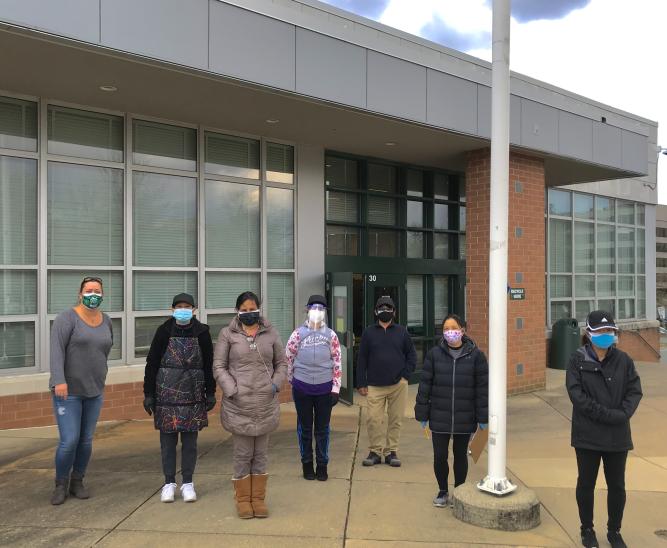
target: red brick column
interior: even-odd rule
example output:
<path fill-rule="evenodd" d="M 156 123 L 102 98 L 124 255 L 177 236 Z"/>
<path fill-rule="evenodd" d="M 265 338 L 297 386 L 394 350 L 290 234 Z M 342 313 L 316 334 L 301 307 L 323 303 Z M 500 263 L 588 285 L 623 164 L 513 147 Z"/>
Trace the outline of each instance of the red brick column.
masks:
<path fill-rule="evenodd" d="M 544 215 L 545 185 L 543 160 L 511 152 L 510 157 L 508 284 L 525 289 L 525 301 L 508 301 L 508 393 L 517 393 L 545 387 L 546 347 L 545 327 L 546 323 L 545 266 L 546 249 Z M 488 268 L 489 246 L 490 170 L 490 149 L 470 152 L 466 174 L 467 215 L 466 228 L 466 289 L 467 305 L 466 314 L 470 334 L 484 352 L 488 352 L 488 329 L 493 320 L 488 317 Z"/>

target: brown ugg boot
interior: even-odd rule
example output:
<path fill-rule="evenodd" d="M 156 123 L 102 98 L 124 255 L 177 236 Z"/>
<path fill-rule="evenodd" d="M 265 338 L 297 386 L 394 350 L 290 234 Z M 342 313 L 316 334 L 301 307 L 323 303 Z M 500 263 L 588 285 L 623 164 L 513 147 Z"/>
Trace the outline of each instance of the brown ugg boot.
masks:
<path fill-rule="evenodd" d="M 238 479 L 233 479 L 235 494 L 236 505 L 239 518 L 244 519 L 249 519 L 254 517 L 253 508 L 251 501 L 251 484 L 252 480 L 250 475 L 246 475 L 245 477 Z"/>
<path fill-rule="evenodd" d="M 265 503 L 266 489 L 268 478 L 268 474 L 252 474 L 252 495 L 251 502 L 254 516 L 258 518 L 265 518 L 269 515 L 267 507 Z"/>

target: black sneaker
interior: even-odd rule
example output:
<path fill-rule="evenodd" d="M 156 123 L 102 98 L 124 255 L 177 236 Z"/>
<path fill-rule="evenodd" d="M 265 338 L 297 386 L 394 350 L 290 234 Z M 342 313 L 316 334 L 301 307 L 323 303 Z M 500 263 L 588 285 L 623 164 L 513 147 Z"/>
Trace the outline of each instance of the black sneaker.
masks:
<path fill-rule="evenodd" d="M 381 463 L 382 461 L 381 457 L 377 454 L 371 451 L 367 457 L 362 462 L 363 466 L 373 466 Z"/>
<path fill-rule="evenodd" d="M 316 470 L 316 472 L 315 476 L 318 481 L 327 481 L 328 479 L 327 465 L 318 464 Z"/>
<path fill-rule="evenodd" d="M 608 531 L 607 538 L 612 548 L 628 548 L 622 537 L 619 531 Z"/>
<path fill-rule="evenodd" d="M 304 479 L 309 480 L 315 480 L 315 473 L 312 462 L 307 462 L 309 463 L 302 463 L 303 473 L 303 475 Z"/>
<path fill-rule="evenodd" d="M 599 543 L 598 543 L 594 529 L 590 528 L 581 528 L 581 537 L 582 545 L 587 548 L 599 548 Z"/>
<path fill-rule="evenodd" d="M 401 466 L 401 462 L 396 453 L 397 452 L 391 452 L 390 454 L 385 457 L 385 464 L 389 465 L 393 467 L 399 467 Z"/>

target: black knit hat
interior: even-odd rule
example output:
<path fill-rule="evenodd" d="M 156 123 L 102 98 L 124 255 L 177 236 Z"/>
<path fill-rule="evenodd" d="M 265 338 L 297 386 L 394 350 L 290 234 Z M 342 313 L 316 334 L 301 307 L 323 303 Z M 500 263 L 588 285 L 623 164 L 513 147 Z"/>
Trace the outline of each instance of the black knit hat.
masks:
<path fill-rule="evenodd" d="M 327 307 L 327 301 L 325 297 L 324 296 L 315 294 L 316 295 L 311 295 L 308 300 L 307 305 L 308 306 L 315 304 L 320 304 L 324 306 L 325 307 Z"/>
<path fill-rule="evenodd" d="M 587 320 L 587 330 L 592 331 L 611 328 L 617 330 L 618 330 L 613 317 L 610 313 L 602 310 L 597 310 L 589 313 Z"/>
<path fill-rule="evenodd" d="M 193 308 L 196 307 L 194 299 L 192 295 L 185 293 L 180 293 L 174 297 L 172 303 L 172 307 L 174 307 L 180 303 L 185 303 L 191 305 Z"/>

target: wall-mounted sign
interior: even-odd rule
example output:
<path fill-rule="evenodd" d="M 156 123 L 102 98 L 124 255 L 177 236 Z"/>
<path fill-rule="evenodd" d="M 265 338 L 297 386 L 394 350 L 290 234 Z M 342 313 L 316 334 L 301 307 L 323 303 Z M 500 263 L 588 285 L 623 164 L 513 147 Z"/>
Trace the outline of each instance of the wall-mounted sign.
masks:
<path fill-rule="evenodd" d="M 509 294 L 510 300 L 525 300 L 525 288 L 509 288 Z"/>

